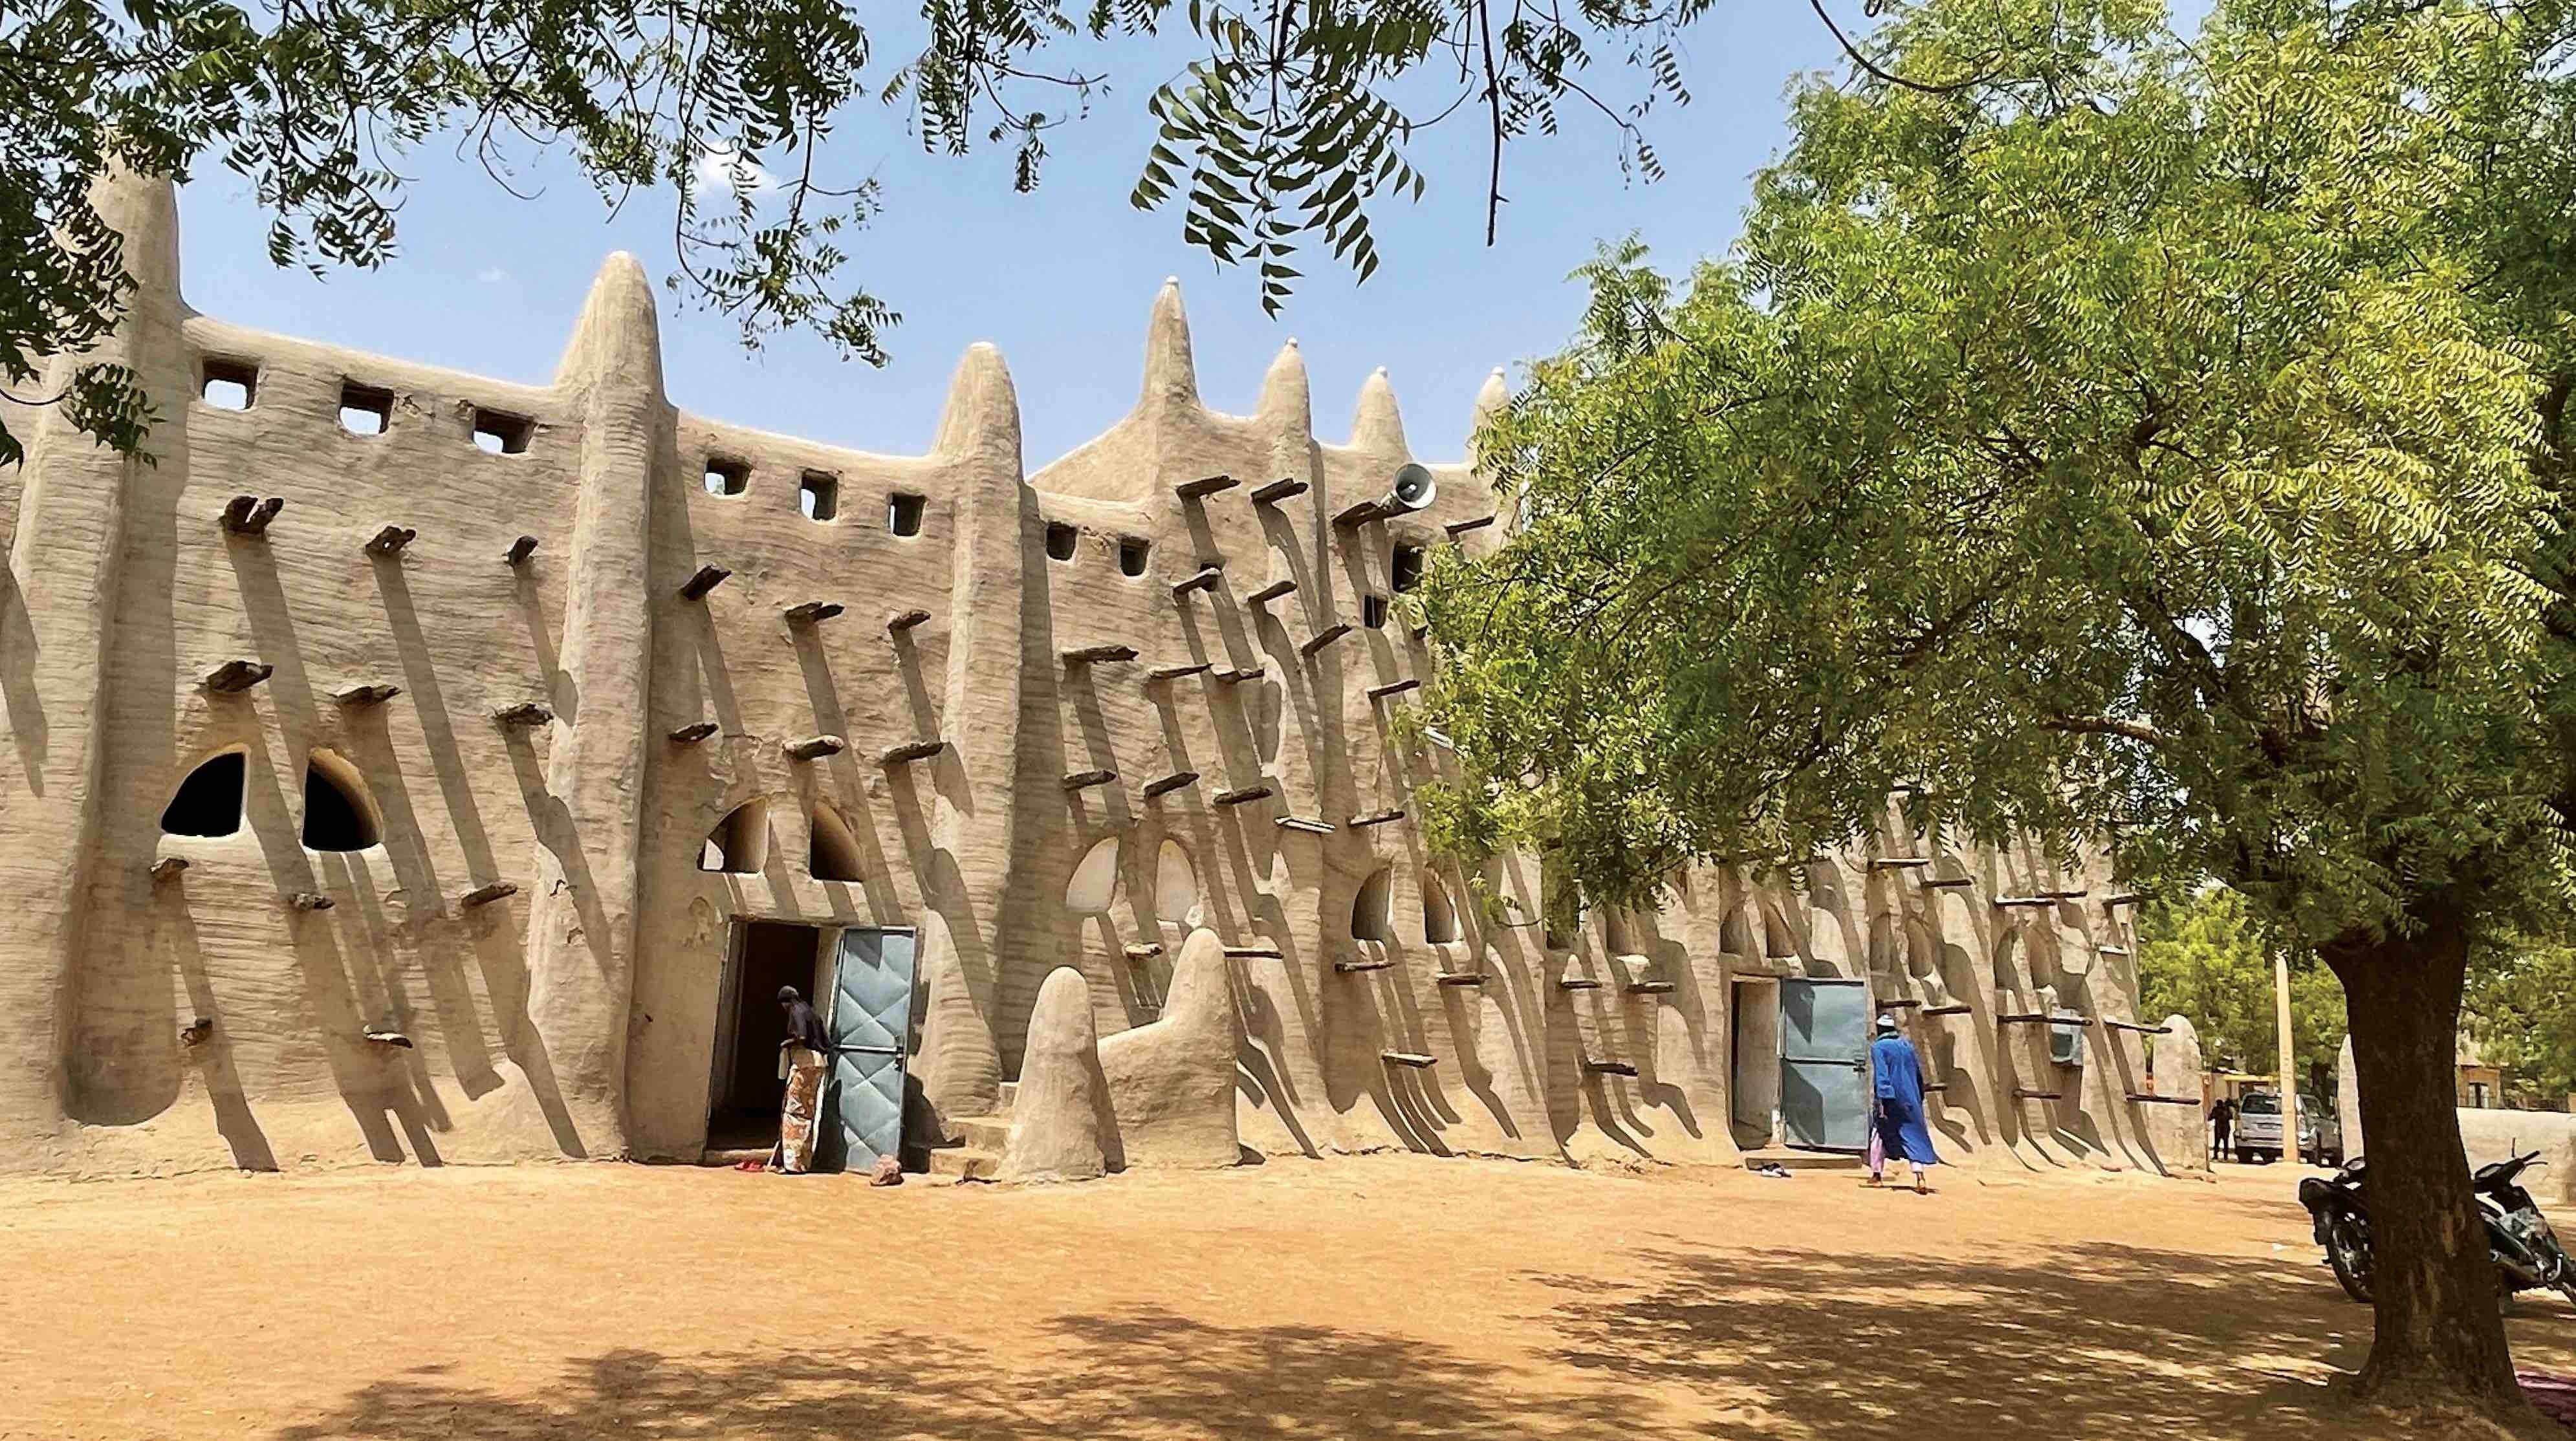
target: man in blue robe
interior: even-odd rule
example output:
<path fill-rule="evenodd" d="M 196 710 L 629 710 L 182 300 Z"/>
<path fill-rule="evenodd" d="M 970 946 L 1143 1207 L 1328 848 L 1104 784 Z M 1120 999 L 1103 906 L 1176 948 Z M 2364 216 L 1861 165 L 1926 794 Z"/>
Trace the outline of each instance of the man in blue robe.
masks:
<path fill-rule="evenodd" d="M 1881 1185 L 1884 1161 L 1901 1158 L 1910 1165 L 1917 1193 L 1929 1193 L 1925 1169 L 1939 1160 L 1933 1148 L 1924 1114 L 1922 1071 L 1918 1055 L 1890 1015 L 1881 1014 L 1876 1021 L 1877 1038 L 1869 1050 L 1873 1077 L 1873 1124 L 1878 1142 L 1868 1185 Z"/>

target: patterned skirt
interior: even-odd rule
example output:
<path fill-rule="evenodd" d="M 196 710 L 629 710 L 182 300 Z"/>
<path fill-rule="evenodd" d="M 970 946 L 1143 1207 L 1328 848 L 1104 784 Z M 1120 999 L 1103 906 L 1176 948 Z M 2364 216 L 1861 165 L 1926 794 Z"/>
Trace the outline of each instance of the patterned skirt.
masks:
<path fill-rule="evenodd" d="M 797 1049 L 790 1052 L 786 1091 L 782 1106 L 780 1137 L 780 1169 L 792 1175 L 809 1171 L 815 1151 L 819 1119 L 819 1104 L 826 1069 L 823 1057 L 812 1050 Z"/>

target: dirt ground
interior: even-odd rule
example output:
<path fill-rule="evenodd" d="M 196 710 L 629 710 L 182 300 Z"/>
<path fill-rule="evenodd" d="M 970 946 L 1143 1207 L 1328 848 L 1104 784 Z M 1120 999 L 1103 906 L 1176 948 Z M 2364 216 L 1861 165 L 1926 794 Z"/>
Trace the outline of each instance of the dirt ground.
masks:
<path fill-rule="evenodd" d="M 1602 1175 L 1535 1165 L 1390 1156 L 1272 1163 L 1220 1173 L 1134 1175 L 1074 1188 L 946 1186 L 606 1165 L 0 1186 L 0 1430 L 8 1438 L 642 1438 L 958 1438 L 1621 1441 L 1747 1436 L 1989 1441 L 2010 1437 L 2294 1438 L 2371 1435 L 2322 1395 L 2325 1380 L 2362 1359 L 2371 1323 L 2317 1264 L 2287 1167 L 2225 1168 L 2215 1185 L 2122 1177 L 2029 1180 L 1948 1172 L 1936 1196 L 1866 1192 L 1847 1173 Z M 2556 1298 L 2524 1298 L 2510 1325 L 2524 1367 L 2576 1372 L 2576 1313 Z"/>

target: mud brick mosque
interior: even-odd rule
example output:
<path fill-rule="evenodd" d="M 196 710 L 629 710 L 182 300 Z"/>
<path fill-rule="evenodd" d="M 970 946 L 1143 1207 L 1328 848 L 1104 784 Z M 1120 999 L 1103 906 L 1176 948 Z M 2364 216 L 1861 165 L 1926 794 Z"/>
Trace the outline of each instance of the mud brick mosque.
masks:
<path fill-rule="evenodd" d="M 1401 598 L 1436 547 L 1495 548 L 1510 527 L 1473 463 L 1428 465 L 1428 503 L 1389 499 L 1414 456 L 1384 373 L 1364 385 L 1347 442 L 1320 441 L 1296 343 L 1277 355 L 1248 416 L 1202 404 L 1178 286 L 1152 300 L 1136 408 L 1099 438 L 1031 473 L 1004 359 L 985 345 L 964 356 L 929 454 L 849 451 L 694 416 L 665 397 L 653 292 L 630 258 L 604 265 L 549 385 L 513 385 L 239 328 L 182 301 L 172 189 L 120 180 L 106 192 L 137 285 L 127 326 L 95 356 L 133 366 L 160 415 L 152 464 L 123 461 L 46 409 L 0 409 L 30 453 L 0 477 L 0 880 L 0 1171 L 87 1174 L 729 1155 L 774 1140 L 779 984 L 828 1001 L 853 1137 L 920 1167 L 986 1170 L 1002 1151 L 1043 985 L 1098 1043 L 1129 1165 L 1386 1148 L 1554 1159 L 1730 1162 L 1786 1144 L 1828 1154 L 1861 1146 L 1867 1021 L 1897 1014 L 1932 1068 L 1935 1138 L 1972 1164 L 2173 1169 L 2205 1165 L 2189 1026 L 2137 1017 L 2130 898 L 2099 868 L 2065 873 L 2032 854 L 1948 848 L 1896 825 L 1795 875 L 1696 870 L 1657 914 L 1589 912 L 1575 934 L 1542 925 L 1540 861 L 1505 857 L 1472 877 L 1427 851 L 1410 814 L 1414 787 L 1449 762 L 1395 723 L 1438 662 Z"/>

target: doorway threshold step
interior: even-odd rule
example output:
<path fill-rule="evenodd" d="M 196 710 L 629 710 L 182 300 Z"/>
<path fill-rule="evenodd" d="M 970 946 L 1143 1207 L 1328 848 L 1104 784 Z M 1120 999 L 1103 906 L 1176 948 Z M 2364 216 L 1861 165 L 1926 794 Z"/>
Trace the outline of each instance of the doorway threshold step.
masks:
<path fill-rule="evenodd" d="M 1818 1152 L 1785 1147 L 1768 1147 L 1758 1150 L 1748 1150 L 1743 1153 L 1743 1163 L 1747 1169 L 1755 1169 L 1766 1164 L 1775 1164 L 1792 1171 L 1861 1171 L 1866 1169 L 1865 1159 L 1860 1155 L 1835 1152 Z"/>
<path fill-rule="evenodd" d="M 703 1149 L 697 1163 L 702 1166 L 729 1168 L 747 1161 L 759 1162 L 768 1160 L 776 1148 L 772 1145 L 752 1148 L 713 1147 Z"/>
<path fill-rule="evenodd" d="M 928 1174 L 962 1179 L 991 1179 L 997 1174 L 1001 1158 L 998 1153 L 964 1146 L 934 1148 L 928 1152 Z"/>
<path fill-rule="evenodd" d="M 1011 1123 L 1008 1116 L 990 1116 L 959 1118 L 954 1123 L 960 1136 L 960 1144 L 967 1149 L 990 1152 L 998 1156 L 1004 1149 Z"/>

